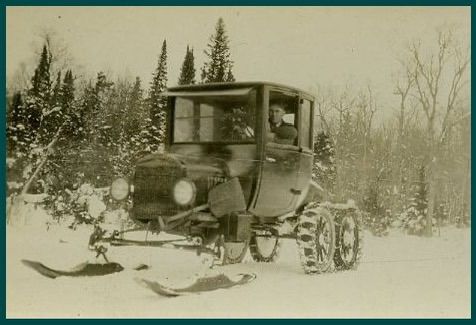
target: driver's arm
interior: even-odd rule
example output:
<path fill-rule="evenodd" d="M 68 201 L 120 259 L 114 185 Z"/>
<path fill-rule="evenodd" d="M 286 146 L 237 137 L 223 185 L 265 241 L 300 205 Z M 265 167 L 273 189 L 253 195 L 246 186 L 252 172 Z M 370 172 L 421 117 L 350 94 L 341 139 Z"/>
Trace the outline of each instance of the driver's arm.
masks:
<path fill-rule="evenodd" d="M 293 145 L 295 140 L 297 137 L 297 131 L 295 127 L 291 125 L 283 125 L 276 129 L 276 130 L 274 134 L 274 140 L 271 141 L 282 144 L 286 144 Z"/>

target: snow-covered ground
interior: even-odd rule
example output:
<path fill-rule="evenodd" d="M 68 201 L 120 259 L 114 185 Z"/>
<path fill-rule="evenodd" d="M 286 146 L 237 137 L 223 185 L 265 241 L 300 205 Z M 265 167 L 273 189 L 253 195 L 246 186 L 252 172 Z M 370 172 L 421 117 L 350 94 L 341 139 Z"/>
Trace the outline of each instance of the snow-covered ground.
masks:
<path fill-rule="evenodd" d="M 44 225 L 45 216 L 43 210 L 32 210 L 26 226 L 22 220 L 7 226 L 6 311 L 8 318 L 77 317 L 117 317 L 150 318 L 177 317 L 181 318 L 200 317 L 268 318 L 381 317 L 470 317 L 470 254 L 470 229 L 443 228 L 440 237 L 422 238 L 407 236 L 395 231 L 387 237 L 378 238 L 366 233 L 363 259 L 358 270 L 310 276 L 303 273 L 298 260 L 295 241 L 284 240 L 279 260 L 271 265 L 253 262 L 248 254 L 243 264 L 225 266 L 208 270 L 202 259 L 190 252 L 146 247 L 110 248 L 109 258 L 123 265 L 126 269 L 122 272 L 101 277 L 63 278 L 51 279 L 44 277 L 23 265 L 21 259 L 39 260 L 50 267 L 68 269 L 87 260 L 94 262 L 94 256 L 87 248 L 87 242 L 91 229 L 83 226 L 74 231 L 61 226 L 52 225 L 47 232 Z M 159 296 L 139 285 L 134 279 L 144 278 L 176 286 L 184 286 L 200 275 L 214 275 L 222 272 L 229 275 L 253 272 L 258 278 L 247 285 L 193 295 L 170 298 Z M 136 271 L 132 268 L 142 263 L 150 265 L 148 270 Z"/>

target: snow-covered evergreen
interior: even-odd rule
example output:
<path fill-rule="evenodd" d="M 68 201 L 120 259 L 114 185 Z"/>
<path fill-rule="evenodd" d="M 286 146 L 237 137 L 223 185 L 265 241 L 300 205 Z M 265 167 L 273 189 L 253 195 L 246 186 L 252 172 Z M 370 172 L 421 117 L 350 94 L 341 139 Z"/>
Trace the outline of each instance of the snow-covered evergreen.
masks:
<path fill-rule="evenodd" d="M 226 33 L 224 20 L 220 17 L 215 28 L 215 33 L 211 36 L 208 44 L 207 45 L 208 49 L 204 51 L 205 54 L 208 60 L 204 64 L 201 71 L 201 79 L 203 83 L 222 82 L 233 82 L 235 79 L 232 70 L 234 63 L 231 58 L 231 53 L 229 43 L 229 39 Z"/>
<path fill-rule="evenodd" d="M 314 154 L 313 177 L 317 183 L 331 193 L 334 192 L 335 188 L 336 166 L 335 168 L 335 147 L 329 135 L 321 131 L 315 138 L 314 143 Z"/>
<path fill-rule="evenodd" d="M 162 46 L 161 51 L 156 70 L 153 74 L 153 78 L 151 84 L 148 97 L 148 101 L 150 113 L 150 121 L 147 129 L 149 137 L 148 143 L 151 151 L 157 151 L 164 140 L 166 130 L 165 130 L 167 98 L 160 94 L 164 92 L 167 86 L 167 47 L 166 40 L 164 40 Z"/>
<path fill-rule="evenodd" d="M 179 85 L 184 85 L 195 84 L 195 72 L 196 72 L 194 64 L 194 59 L 193 48 L 191 49 L 187 45 L 186 53 L 181 69 L 180 76 L 178 82 Z"/>
<path fill-rule="evenodd" d="M 428 208 L 428 194 L 426 176 L 424 167 L 420 167 L 419 174 L 419 180 L 414 185 L 414 195 L 410 198 L 409 203 L 407 208 L 400 217 L 401 227 L 406 230 L 410 234 L 423 235 L 425 231 L 426 227 Z"/>

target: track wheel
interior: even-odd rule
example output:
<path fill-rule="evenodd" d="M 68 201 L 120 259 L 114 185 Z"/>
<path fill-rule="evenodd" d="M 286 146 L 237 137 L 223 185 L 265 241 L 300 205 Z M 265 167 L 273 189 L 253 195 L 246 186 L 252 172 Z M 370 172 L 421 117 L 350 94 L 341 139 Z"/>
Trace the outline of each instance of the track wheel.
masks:
<path fill-rule="evenodd" d="M 335 250 L 335 228 L 333 220 L 330 213 L 327 209 L 320 207 L 304 210 L 299 217 L 297 231 L 297 243 L 302 266 L 307 274 L 326 272 L 331 268 Z"/>
<path fill-rule="evenodd" d="M 362 254 L 362 231 L 359 224 L 357 214 L 354 209 L 348 209 L 346 210 L 336 211 L 335 219 L 336 233 L 336 249 L 334 257 L 334 262 L 337 269 L 342 270 L 355 269 L 357 266 Z"/>
<path fill-rule="evenodd" d="M 218 264 L 224 265 L 228 264 L 232 264 L 241 263 L 245 256 L 248 249 L 249 244 L 249 240 L 241 242 L 223 242 L 223 245 L 221 247 L 220 260 Z"/>
<path fill-rule="evenodd" d="M 270 231 L 265 230 L 261 230 L 253 233 L 251 237 L 249 247 L 251 255 L 254 261 L 259 262 L 272 262 L 276 261 L 279 255 L 280 245 L 281 247 L 281 241 L 279 237 L 273 235 Z"/>

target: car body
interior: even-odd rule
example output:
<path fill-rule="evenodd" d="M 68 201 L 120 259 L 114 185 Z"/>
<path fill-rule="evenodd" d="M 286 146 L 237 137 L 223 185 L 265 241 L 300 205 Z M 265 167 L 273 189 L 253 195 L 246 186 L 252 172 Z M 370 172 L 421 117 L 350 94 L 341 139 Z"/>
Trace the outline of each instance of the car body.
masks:
<path fill-rule="evenodd" d="M 320 256 L 325 243 L 327 255 L 327 268 L 334 255 L 335 229 L 329 213 L 320 208 L 304 211 L 305 207 L 318 202 L 322 190 L 312 179 L 314 127 L 314 98 L 311 94 L 293 87 L 267 82 L 231 82 L 170 87 L 163 95 L 167 97 L 166 139 L 163 151 L 146 155 L 137 161 L 132 179 L 128 181 L 119 178 L 111 185 L 111 196 L 117 200 L 131 199 L 132 203 L 129 212 L 132 219 L 151 230 L 185 236 L 194 239 L 198 245 L 214 245 L 219 241 L 225 248 L 225 256 L 229 263 L 241 262 L 248 245 L 254 260 L 267 262 L 274 261 L 283 233 L 278 229 L 288 220 L 294 221 L 290 236 L 299 240 L 307 240 L 309 231 L 313 231 L 313 242 L 329 238 L 315 247 L 305 266 L 311 273 L 324 268 L 315 268 L 316 256 Z M 278 105 L 282 122 L 271 125 L 268 116 L 271 105 Z M 302 244 L 302 255 L 306 255 L 308 244 Z M 297 217 L 302 216 L 302 223 L 296 222 Z M 233 243 L 240 245 L 231 250 Z"/>

